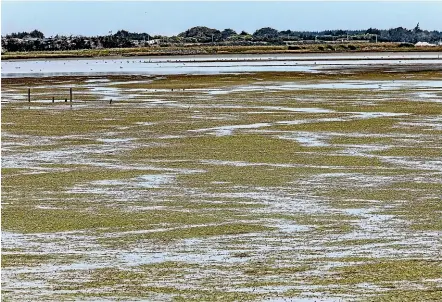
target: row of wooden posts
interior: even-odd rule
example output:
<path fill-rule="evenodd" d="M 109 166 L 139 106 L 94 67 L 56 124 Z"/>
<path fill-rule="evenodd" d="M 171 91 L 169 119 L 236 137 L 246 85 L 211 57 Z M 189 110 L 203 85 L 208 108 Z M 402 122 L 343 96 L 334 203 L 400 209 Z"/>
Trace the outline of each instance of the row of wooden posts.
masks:
<path fill-rule="evenodd" d="M 28 88 L 28 102 L 31 102 L 31 90 L 32 89 Z M 72 88 L 69 89 L 70 95 L 70 101 L 71 103 L 73 99 Z M 54 104 L 55 100 L 55 97 L 52 97 L 52 101 Z M 65 99 L 65 102 L 67 102 L 67 99 Z"/>
<path fill-rule="evenodd" d="M 73 97 L 72 88 L 69 88 L 70 100 L 71 103 L 73 101 Z M 28 88 L 28 102 L 31 102 L 31 90 L 32 89 Z M 56 102 L 55 101 L 55 97 L 52 97 L 52 103 Z M 112 99 L 110 99 L 109 103 L 112 104 Z M 67 99 L 65 99 L 65 102 L 67 102 Z"/>

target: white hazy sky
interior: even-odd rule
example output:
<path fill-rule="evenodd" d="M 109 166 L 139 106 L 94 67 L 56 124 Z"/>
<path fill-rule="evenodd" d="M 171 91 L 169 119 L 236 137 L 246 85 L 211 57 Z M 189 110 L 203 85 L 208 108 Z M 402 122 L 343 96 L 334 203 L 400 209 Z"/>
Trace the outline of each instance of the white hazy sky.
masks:
<path fill-rule="evenodd" d="M 111 31 L 115 32 L 120 29 L 136 32 L 146 32 L 150 34 L 175 35 L 193 26 L 206 26 L 218 29 L 231 28 L 239 32 L 243 30 L 252 33 L 257 29 L 268 26 L 280 30 L 366 29 L 370 27 L 385 29 L 402 26 L 408 28 L 414 28 L 419 21 L 422 29 L 442 31 L 442 1 L 427 2 L 375 1 L 365 2 L 359 1 L 331 2 L 313 1 L 303 2 L 299 1 L 265 2 L 247 1 L 243 2 L 223 1 L 201 1 L 197 2 L 179 1 L 140 1 L 136 2 L 116 1 L 3 1 L 1 3 L 1 35 L 13 32 L 39 29 L 47 36 L 58 34 L 104 35 Z"/>

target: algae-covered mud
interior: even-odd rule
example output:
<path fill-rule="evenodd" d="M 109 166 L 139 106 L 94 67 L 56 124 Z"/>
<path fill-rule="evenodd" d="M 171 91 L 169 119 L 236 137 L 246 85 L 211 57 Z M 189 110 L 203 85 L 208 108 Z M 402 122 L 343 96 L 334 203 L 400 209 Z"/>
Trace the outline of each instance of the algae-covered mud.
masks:
<path fill-rule="evenodd" d="M 212 75 L 122 76 L 79 76 L 2 79 L 2 295 L 5 301 L 137 300 L 164 301 L 435 301 L 442 299 L 442 78 L 439 70 L 356 69 L 321 73 L 281 72 Z M 69 103 L 69 90 L 73 87 L 73 101 Z M 27 88 L 31 88 L 31 103 L 27 99 Z"/>

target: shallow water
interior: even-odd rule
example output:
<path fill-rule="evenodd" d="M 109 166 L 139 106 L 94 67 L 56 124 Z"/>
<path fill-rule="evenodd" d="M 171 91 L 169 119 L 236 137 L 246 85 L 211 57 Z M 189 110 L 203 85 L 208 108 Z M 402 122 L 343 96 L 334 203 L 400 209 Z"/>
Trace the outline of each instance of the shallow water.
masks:
<path fill-rule="evenodd" d="M 115 74 L 133 74 L 156 75 L 179 74 L 208 74 L 271 71 L 318 71 L 322 67 L 385 65 L 397 65 L 442 64 L 442 60 L 439 53 L 405 53 L 401 54 L 383 53 L 368 53 L 366 54 L 355 54 L 279 55 L 259 55 L 209 56 L 178 57 L 174 56 L 154 58 L 142 57 L 130 57 L 122 59 L 110 59 L 104 58 L 38 60 L 14 60 L 1 62 L 2 70 L 1 77 L 31 77 L 51 76 Z"/>
<path fill-rule="evenodd" d="M 388 90 L 409 88 L 418 89 L 442 89 L 442 81 L 435 80 L 431 81 L 423 81 L 401 80 L 397 81 L 391 80 L 393 81 L 347 81 L 323 83 L 305 83 L 301 82 L 293 83 L 276 83 L 268 84 L 262 83 L 251 85 L 242 86 L 226 89 L 217 89 L 208 91 L 209 94 L 218 95 L 222 95 L 232 93 L 268 91 L 285 91 L 319 89 L 317 90 L 350 89 L 381 90 Z M 432 97 L 433 95 L 428 96 L 422 91 L 422 97 Z"/>

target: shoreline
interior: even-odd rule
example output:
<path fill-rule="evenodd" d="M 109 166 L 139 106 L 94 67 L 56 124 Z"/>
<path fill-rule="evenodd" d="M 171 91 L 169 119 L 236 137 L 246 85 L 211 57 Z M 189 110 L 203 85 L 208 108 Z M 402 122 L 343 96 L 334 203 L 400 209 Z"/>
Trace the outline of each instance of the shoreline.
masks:
<path fill-rule="evenodd" d="M 388 77 L 394 74 L 404 74 L 408 73 L 415 74 L 419 74 L 429 72 L 438 74 L 438 79 L 442 74 L 442 65 L 436 64 L 421 64 L 417 65 L 411 64 L 397 65 L 381 64 L 379 65 L 354 65 L 348 66 L 336 65 L 332 65 L 315 70 L 264 70 L 220 72 L 201 72 L 163 73 L 129 72 L 83 72 L 51 73 L 46 74 L 38 73 L 27 73 L 14 75 L 8 74 L 2 74 L 2 81 L 13 81 L 19 79 L 26 79 L 25 81 L 44 78 L 48 80 L 58 78 L 58 79 L 67 78 L 99 78 L 103 77 L 124 78 L 181 77 L 195 76 L 196 77 L 206 76 L 208 77 L 244 75 L 249 74 L 276 74 L 317 76 L 322 79 L 335 76 L 345 77 L 347 76 L 351 77 L 363 74 L 377 74 L 381 73 Z"/>
<path fill-rule="evenodd" d="M 176 80 L 188 79 L 190 77 L 194 79 L 200 79 L 204 78 L 211 79 L 223 78 L 227 76 L 235 79 L 239 78 L 248 77 L 254 78 L 259 77 L 268 79 L 283 78 L 290 78 L 294 80 L 304 79 L 306 77 L 317 80 L 340 80 L 344 81 L 376 78 L 384 80 L 388 80 L 395 76 L 404 75 L 403 80 L 416 80 L 422 78 L 434 80 L 439 80 L 442 73 L 442 66 L 427 65 L 423 66 L 391 66 L 384 65 L 380 66 L 354 66 L 350 69 L 346 68 L 339 68 L 323 69 L 322 72 L 314 73 L 306 71 L 262 71 L 239 73 L 198 74 L 170 74 L 166 75 L 152 74 L 114 74 L 110 73 L 94 74 L 81 74 L 59 75 L 37 76 L 5 77 L 1 79 L 3 84 L 19 83 L 28 84 L 41 81 L 44 77 L 45 82 L 54 80 L 61 81 L 81 81 L 89 79 L 99 79 L 106 78 L 115 81 L 127 81 L 166 78 Z"/>
<path fill-rule="evenodd" d="M 193 60 L 191 59 L 201 55 L 171 55 L 162 56 L 164 59 L 174 57 L 186 57 L 186 59 L 176 60 L 167 60 L 168 62 L 191 63 L 202 63 L 231 62 L 288 62 L 292 61 L 303 62 L 308 62 L 313 60 L 318 61 L 385 61 L 398 59 L 403 59 L 409 61 L 413 61 L 427 59 L 440 59 L 439 54 L 434 54 L 434 57 L 427 57 L 423 58 L 415 57 L 410 57 L 404 58 L 396 56 L 378 57 L 373 56 L 359 57 L 344 56 L 338 57 L 328 56 L 332 53 L 308 53 L 320 56 L 303 58 L 302 56 L 296 57 L 297 54 L 287 53 L 276 53 L 273 55 L 287 55 L 293 57 L 287 58 L 288 57 L 280 58 L 260 58 L 257 56 L 267 55 L 265 54 L 254 54 L 258 58 L 250 58 L 240 59 L 242 58 L 227 59 L 232 54 L 221 54 L 215 55 L 211 54 L 203 55 L 200 56 L 219 56 L 221 59 Z M 75 59 L 76 60 L 112 60 L 138 58 L 150 58 L 147 56 L 120 57 L 116 56 L 108 56 L 104 57 L 71 57 L 41 58 L 11 59 L 5 60 L 9 62 L 32 61 L 63 60 Z M 235 56 L 251 56 L 252 54 L 249 54 L 242 53 Z M 334 53 L 337 55 L 346 55 L 350 53 Z M 154 58 L 157 60 L 161 59 L 159 55 Z M 387 54 L 391 54 L 391 52 L 381 52 Z M 162 61 L 155 61 L 155 63 L 160 62 L 164 62 Z M 147 64 L 152 62 L 143 62 Z M 324 55 L 323 58 L 319 55 Z M 408 51 L 406 54 L 410 54 Z"/>
<path fill-rule="evenodd" d="M 361 68 L 367 70 L 382 68 L 408 70 L 441 70 L 437 67 L 442 65 L 441 52 L 366 52 L 364 53 L 306 53 L 290 54 L 286 53 L 280 54 L 220 54 L 192 55 L 145 57 L 128 57 L 118 59 L 113 57 L 85 58 L 74 58 L 10 60 L 2 63 L 2 78 L 21 77 L 81 76 L 124 75 L 156 75 L 189 74 L 226 74 L 256 72 L 309 72 L 318 73 L 345 69 L 350 71 Z"/>
<path fill-rule="evenodd" d="M 192 47 L 138 48 L 102 49 L 66 51 L 25 52 L 7 53 L 1 55 L 1 60 L 7 61 L 18 60 L 57 59 L 67 59 L 71 58 L 82 59 L 92 59 L 109 58 L 113 59 L 133 57 L 190 56 L 204 56 L 215 55 L 219 56 L 234 55 L 285 55 L 326 54 L 360 54 L 373 52 L 386 53 L 407 53 L 414 52 L 419 53 L 438 52 L 442 52 L 442 46 L 424 47 L 400 47 L 396 44 L 385 43 L 387 44 L 375 44 L 357 45 L 358 49 L 352 50 L 348 49 L 346 44 L 320 44 L 297 46 L 301 49 L 294 50 L 289 48 L 289 46 L 214 46 Z"/>

